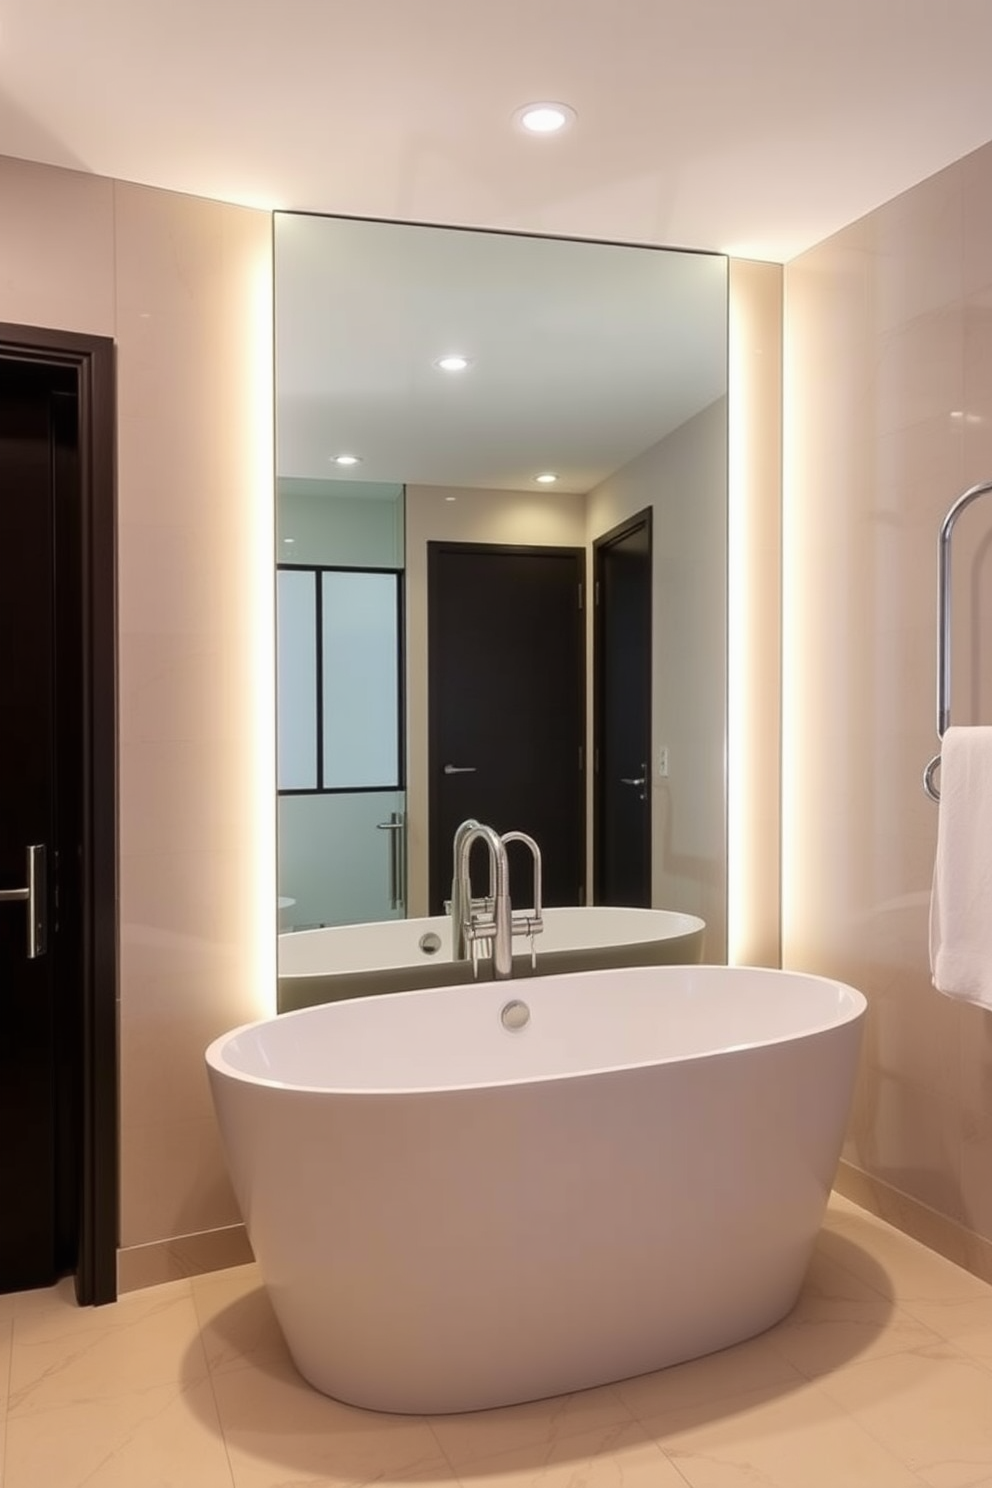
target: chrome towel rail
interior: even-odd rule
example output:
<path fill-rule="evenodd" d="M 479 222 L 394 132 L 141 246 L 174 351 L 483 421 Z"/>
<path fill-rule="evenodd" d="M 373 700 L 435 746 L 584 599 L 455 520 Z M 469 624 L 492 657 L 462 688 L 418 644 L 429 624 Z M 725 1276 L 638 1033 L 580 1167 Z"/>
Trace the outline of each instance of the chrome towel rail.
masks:
<path fill-rule="evenodd" d="M 992 480 L 971 487 L 962 493 L 951 505 L 941 525 L 938 540 L 937 607 L 937 680 L 936 715 L 938 739 L 942 739 L 950 722 L 950 693 L 951 683 L 950 544 L 952 529 L 958 517 L 973 501 L 992 491 Z M 940 801 L 939 791 L 934 783 L 934 775 L 940 764 L 941 756 L 939 750 L 926 765 L 923 774 L 923 788 L 930 799 Z"/>

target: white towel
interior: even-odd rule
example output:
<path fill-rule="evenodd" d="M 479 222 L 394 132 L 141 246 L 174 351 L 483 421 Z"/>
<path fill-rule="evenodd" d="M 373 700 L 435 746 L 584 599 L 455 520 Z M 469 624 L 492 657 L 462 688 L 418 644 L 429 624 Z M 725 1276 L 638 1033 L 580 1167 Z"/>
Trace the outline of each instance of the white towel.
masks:
<path fill-rule="evenodd" d="M 940 796 L 936 856 L 930 912 L 930 961 L 933 984 L 943 994 L 972 1001 L 992 1009 L 992 727 L 949 727 L 943 736 L 938 780 Z"/>

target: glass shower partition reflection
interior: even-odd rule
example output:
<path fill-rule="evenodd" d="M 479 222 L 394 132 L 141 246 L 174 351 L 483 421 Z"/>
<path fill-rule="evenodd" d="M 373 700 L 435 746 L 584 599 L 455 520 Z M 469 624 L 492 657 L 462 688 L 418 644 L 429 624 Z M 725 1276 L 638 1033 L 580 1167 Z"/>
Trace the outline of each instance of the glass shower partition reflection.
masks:
<path fill-rule="evenodd" d="M 295 480 L 279 481 L 277 595 L 279 920 L 281 931 L 400 918 L 406 913 L 406 854 L 402 672 L 403 636 L 403 488 L 346 481 Z"/>

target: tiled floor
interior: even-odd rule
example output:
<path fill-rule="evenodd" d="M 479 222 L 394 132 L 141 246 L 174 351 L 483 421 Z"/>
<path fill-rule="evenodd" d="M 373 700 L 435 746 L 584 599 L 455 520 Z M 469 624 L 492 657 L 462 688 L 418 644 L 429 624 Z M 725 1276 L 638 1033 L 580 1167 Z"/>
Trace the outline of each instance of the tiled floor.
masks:
<path fill-rule="evenodd" d="M 471 1415 L 429 1418 L 378 1415 L 346 1407 L 321 1396 L 300 1380 L 286 1354 L 253 1266 L 131 1294 L 109 1309 L 77 1309 L 66 1288 L 0 1298 L 0 1483 L 6 1488 L 302 1488 L 306 1485 L 449 1485 L 458 1488 L 768 1488 L 992 1488 L 992 1289 L 839 1198 L 832 1201 L 803 1296 L 790 1318 L 759 1338 L 700 1361 L 569 1397 Z"/>

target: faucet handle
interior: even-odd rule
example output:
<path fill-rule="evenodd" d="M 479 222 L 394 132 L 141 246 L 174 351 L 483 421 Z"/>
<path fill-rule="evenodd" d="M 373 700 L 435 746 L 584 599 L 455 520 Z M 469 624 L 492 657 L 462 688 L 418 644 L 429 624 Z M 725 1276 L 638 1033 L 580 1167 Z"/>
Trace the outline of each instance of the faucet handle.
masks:
<path fill-rule="evenodd" d="M 531 913 L 514 916 L 511 923 L 512 933 L 518 936 L 526 935 L 532 938 L 543 931 L 543 918 L 540 911 L 532 911 Z"/>

